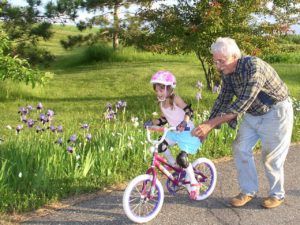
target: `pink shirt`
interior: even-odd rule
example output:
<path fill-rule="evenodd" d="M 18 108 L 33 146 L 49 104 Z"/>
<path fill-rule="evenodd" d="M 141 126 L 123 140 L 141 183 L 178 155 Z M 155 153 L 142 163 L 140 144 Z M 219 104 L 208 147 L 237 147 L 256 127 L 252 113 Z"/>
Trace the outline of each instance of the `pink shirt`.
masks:
<path fill-rule="evenodd" d="M 175 103 L 173 108 L 169 107 L 166 108 L 162 106 L 162 102 L 160 105 L 161 112 L 163 113 L 167 120 L 170 126 L 176 126 L 184 120 L 185 115 L 185 111 L 179 107 L 178 107 Z M 192 122 L 190 120 L 188 123 L 188 127 L 193 128 L 194 126 Z"/>

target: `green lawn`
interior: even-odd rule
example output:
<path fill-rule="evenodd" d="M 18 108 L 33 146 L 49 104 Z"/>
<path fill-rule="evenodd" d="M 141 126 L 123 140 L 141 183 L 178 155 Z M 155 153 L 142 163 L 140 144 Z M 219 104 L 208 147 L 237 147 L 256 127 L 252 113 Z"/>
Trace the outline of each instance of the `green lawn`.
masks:
<path fill-rule="evenodd" d="M 63 30 L 55 28 L 55 37 L 50 41 L 42 44 L 49 49 L 56 55 L 56 59 L 47 70 L 56 74 L 45 86 L 33 89 L 22 84 L 17 84 L 7 81 L 0 83 L 0 110 L 1 114 L 0 127 L 0 138 L 5 139 L 0 145 L 0 194 L 1 198 L 0 207 L 0 212 L 26 211 L 34 209 L 47 203 L 75 194 L 102 188 L 111 184 L 125 181 L 136 175 L 144 172 L 149 163 L 147 149 L 148 145 L 145 141 L 145 133 L 142 127 L 143 121 L 152 117 L 152 113 L 158 111 L 156 99 L 149 81 L 152 74 L 159 70 L 170 70 L 176 75 L 178 82 L 176 92 L 188 102 L 192 103 L 196 113 L 195 119 L 196 125 L 205 119 L 217 95 L 212 93 L 204 88 L 202 92 L 203 99 L 198 102 L 195 97 L 197 93 L 196 82 L 199 80 L 205 83 L 204 75 L 199 62 L 194 55 L 173 56 L 167 55 L 157 55 L 137 51 L 132 48 L 124 48 L 115 53 L 105 47 L 81 48 L 75 48 L 71 51 L 65 51 L 59 44 L 60 39 L 75 31 L 68 27 Z M 195 157 L 204 156 L 212 159 L 231 155 L 231 143 L 236 133 L 223 125 L 221 131 L 212 132 L 201 150 Z M 275 67 L 284 81 L 288 84 L 292 96 L 299 101 L 300 93 L 300 65 L 294 64 L 276 64 Z M 17 125 L 21 125 L 19 108 L 31 105 L 35 108 L 39 102 L 43 103 L 44 109 L 40 112 L 36 110 L 32 111 L 28 117 L 34 119 L 45 131 L 36 133 L 36 127 L 30 129 L 24 124 L 23 130 L 17 135 L 15 129 Z M 104 115 L 107 103 L 115 104 L 119 100 L 127 101 L 127 108 L 118 112 L 114 121 L 106 121 Z M 42 125 L 37 120 L 41 113 L 46 113 L 48 109 L 53 110 L 55 114 L 52 122 Z M 293 141 L 299 141 L 300 120 L 297 112 Z M 63 125 L 63 133 L 51 132 L 49 126 Z M 71 135 L 76 135 L 77 139 L 74 143 L 67 142 Z M 93 136 L 91 142 L 84 139 L 87 132 Z M 79 127 L 86 122 L 89 126 L 89 130 L 84 130 Z M 90 56 L 102 58 L 101 62 L 95 62 Z M 55 143 L 60 137 L 63 142 L 61 146 Z M 74 148 L 72 153 L 67 151 L 68 146 Z M 139 124 L 132 122 L 133 117 Z"/>

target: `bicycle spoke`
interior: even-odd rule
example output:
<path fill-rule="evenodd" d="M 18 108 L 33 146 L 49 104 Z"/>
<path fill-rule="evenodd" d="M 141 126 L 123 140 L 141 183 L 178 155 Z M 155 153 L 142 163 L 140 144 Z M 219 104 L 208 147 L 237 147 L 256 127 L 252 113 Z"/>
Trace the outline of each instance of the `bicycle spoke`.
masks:
<path fill-rule="evenodd" d="M 141 195 L 141 192 L 139 187 L 137 186 L 136 185 L 135 189 L 137 193 Z"/>
<path fill-rule="evenodd" d="M 158 214 L 161 209 L 163 203 L 164 197 L 163 187 L 159 180 L 157 180 L 152 192 L 152 183 L 153 179 L 151 175 L 145 174 L 146 175 L 141 175 L 132 180 L 127 187 L 124 194 L 123 199 L 123 207 L 127 216 L 133 221 L 139 223 L 143 223 L 147 222 L 151 220 Z"/>
<path fill-rule="evenodd" d="M 148 205 L 150 205 L 154 207 L 155 207 L 156 203 L 156 200 L 155 202 L 152 200 L 154 203 L 152 203 L 149 201 L 148 200 Z"/>
<path fill-rule="evenodd" d="M 200 191 L 205 192 L 207 189 L 208 191 L 209 186 L 203 184 L 200 188 Z"/>
<path fill-rule="evenodd" d="M 138 206 L 140 209 L 139 205 L 140 207 L 140 203 L 136 204 L 133 208 L 132 206 L 132 209 L 134 212 Z"/>
<path fill-rule="evenodd" d="M 129 201 L 130 203 L 135 201 L 141 197 L 134 197 L 136 198 L 131 198 Z"/>
<path fill-rule="evenodd" d="M 145 214 L 148 214 L 148 212 L 151 212 L 153 208 L 151 206 L 153 205 L 149 204 L 144 205 L 146 206 L 146 211 L 147 213 Z"/>
<path fill-rule="evenodd" d="M 134 191 L 131 194 L 129 201 L 131 205 L 131 210 L 138 216 L 142 217 L 146 215 L 149 215 L 155 208 L 157 204 L 157 197 L 159 193 L 157 189 L 155 189 L 154 193 L 152 198 L 143 198 L 143 196 L 146 196 L 145 190 L 149 189 L 150 188 L 149 184 L 148 187 L 147 187 L 144 182 L 143 184 L 139 184 L 134 187 Z"/>

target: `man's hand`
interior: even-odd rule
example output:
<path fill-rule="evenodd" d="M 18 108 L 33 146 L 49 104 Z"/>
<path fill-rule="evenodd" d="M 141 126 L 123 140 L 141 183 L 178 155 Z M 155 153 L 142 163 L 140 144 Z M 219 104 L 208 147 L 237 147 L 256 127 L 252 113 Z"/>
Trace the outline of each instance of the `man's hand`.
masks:
<path fill-rule="evenodd" d="M 211 130 L 213 128 L 209 122 L 209 121 L 206 122 L 199 125 L 194 129 L 193 128 L 192 135 L 195 136 L 199 137 L 201 141 L 204 141 Z"/>
<path fill-rule="evenodd" d="M 192 135 L 199 137 L 202 141 L 202 139 L 204 140 L 212 129 L 224 123 L 236 118 L 237 116 L 237 114 L 223 114 L 225 115 L 221 115 L 207 121 L 199 125 L 192 131 Z"/>

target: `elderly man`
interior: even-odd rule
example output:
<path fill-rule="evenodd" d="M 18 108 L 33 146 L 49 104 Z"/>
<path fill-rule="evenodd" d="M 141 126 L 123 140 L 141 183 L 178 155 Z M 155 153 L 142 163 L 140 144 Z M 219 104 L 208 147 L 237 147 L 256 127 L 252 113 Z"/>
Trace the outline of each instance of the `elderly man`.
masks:
<path fill-rule="evenodd" d="M 248 56 L 242 56 L 239 48 L 234 40 L 230 38 L 219 38 L 211 45 L 211 51 L 214 62 L 218 70 L 222 75 L 222 87 L 218 97 L 215 102 L 209 120 L 204 122 L 196 127 L 193 131 L 193 135 L 205 139 L 209 132 L 214 128 L 223 123 L 228 122 L 230 127 L 235 128 L 237 124 L 237 118 L 242 117 L 237 136 L 233 144 L 233 154 L 238 174 L 238 178 L 240 187 L 240 194 L 230 200 L 230 204 L 234 207 L 241 207 L 253 199 L 258 191 L 258 179 L 253 154 L 253 150 L 256 143 L 261 139 L 262 147 L 262 159 L 266 175 L 270 186 L 269 189 L 268 197 L 263 200 L 262 205 L 265 208 L 273 208 L 281 205 L 284 201 L 285 196 L 284 185 L 284 164 L 290 144 L 293 125 L 293 110 L 287 87 L 272 67 L 262 60 L 256 57 Z"/>

